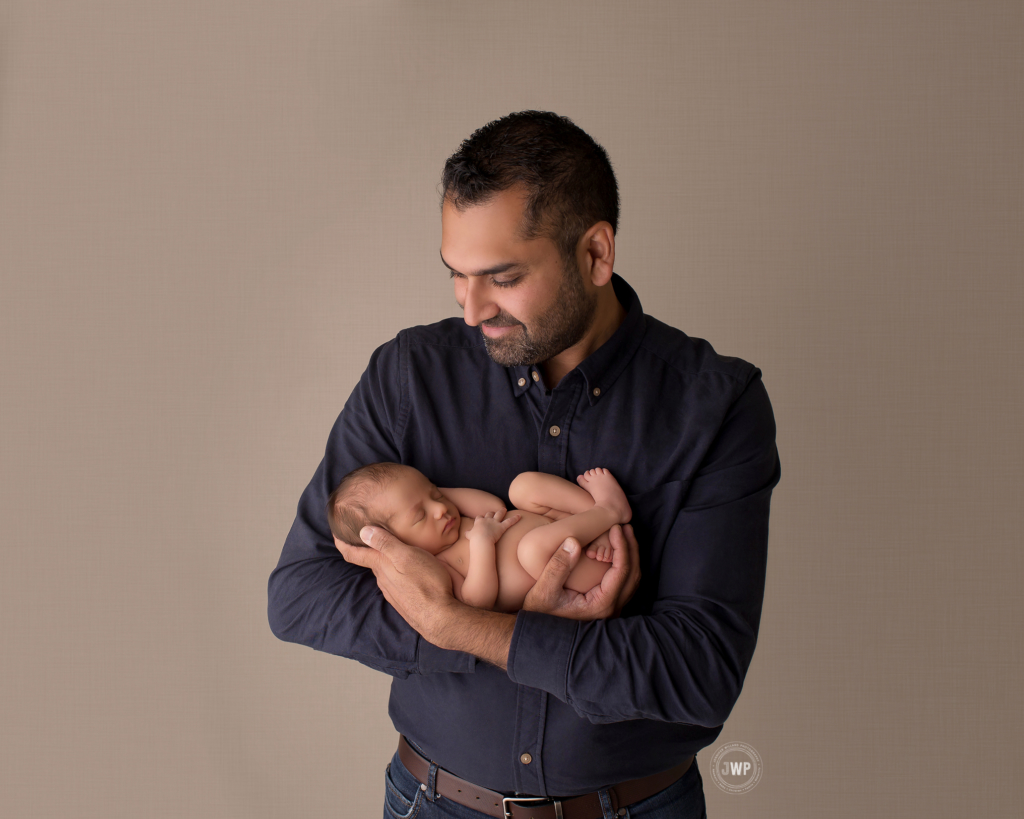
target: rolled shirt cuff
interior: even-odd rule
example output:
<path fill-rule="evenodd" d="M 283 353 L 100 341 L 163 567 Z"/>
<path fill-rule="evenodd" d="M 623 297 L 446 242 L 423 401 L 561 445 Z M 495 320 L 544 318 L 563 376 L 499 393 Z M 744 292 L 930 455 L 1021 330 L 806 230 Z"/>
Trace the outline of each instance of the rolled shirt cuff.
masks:
<path fill-rule="evenodd" d="M 579 627 L 578 621 L 536 612 L 518 611 L 507 662 L 507 673 L 512 682 L 546 691 L 567 703 L 567 684 L 568 668 Z"/>

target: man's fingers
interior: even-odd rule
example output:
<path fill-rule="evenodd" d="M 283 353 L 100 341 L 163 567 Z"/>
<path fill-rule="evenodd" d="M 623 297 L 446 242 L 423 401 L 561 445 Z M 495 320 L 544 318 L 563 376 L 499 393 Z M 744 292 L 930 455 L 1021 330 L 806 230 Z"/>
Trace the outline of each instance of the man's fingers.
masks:
<path fill-rule="evenodd" d="M 607 589 L 615 598 L 614 610 L 617 615 L 634 594 L 640 581 L 639 548 L 631 525 L 620 526 L 616 525 L 610 532 L 610 540 L 612 547 L 612 568 L 606 573 L 601 585 L 603 589 Z"/>
<path fill-rule="evenodd" d="M 630 575 L 630 580 L 634 585 L 638 584 L 641 576 L 639 556 L 639 549 L 638 542 L 635 536 L 633 528 L 629 523 L 623 527 L 623 531 L 628 549 L 629 563 L 631 568 Z"/>
<path fill-rule="evenodd" d="M 620 589 L 628 583 L 629 573 L 632 567 L 628 543 L 621 526 L 616 524 L 609 531 L 609 537 L 612 553 L 612 566 L 605 574 L 600 585 L 604 590 L 612 590 L 617 594 Z"/>
<path fill-rule="evenodd" d="M 609 539 L 612 549 L 612 561 L 614 567 L 627 569 L 631 573 L 639 573 L 639 554 L 638 545 L 631 525 L 627 524 L 623 526 L 617 524 L 609 530 Z"/>
<path fill-rule="evenodd" d="M 342 555 L 346 562 L 374 570 L 379 560 L 379 554 L 375 551 L 365 547 L 352 545 L 340 540 L 335 537 L 334 540 L 336 547 Z"/>

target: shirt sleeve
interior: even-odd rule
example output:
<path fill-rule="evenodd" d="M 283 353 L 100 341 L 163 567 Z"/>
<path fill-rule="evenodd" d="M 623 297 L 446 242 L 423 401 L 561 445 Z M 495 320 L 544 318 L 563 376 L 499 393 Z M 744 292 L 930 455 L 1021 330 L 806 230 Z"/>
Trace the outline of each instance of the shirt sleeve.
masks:
<path fill-rule="evenodd" d="M 770 496 L 781 475 L 775 440 L 775 422 L 767 394 L 757 373 L 729 411 L 689 489 L 669 531 L 657 577 L 643 580 L 657 584 L 653 604 L 645 614 L 591 622 L 577 622 L 534 612 L 518 613 L 508 663 L 508 675 L 517 683 L 545 690 L 571 706 L 577 713 L 595 723 L 642 719 L 715 727 L 724 723 L 738 698 L 756 644 L 764 593 Z"/>
<path fill-rule="evenodd" d="M 297 514 L 284 545 L 280 559 L 268 582 L 268 617 L 271 629 L 278 638 L 355 660 L 396 677 L 437 672 L 473 672 L 477 658 L 465 653 L 441 649 L 422 639 L 384 599 L 370 570 L 347 563 L 336 549 L 326 518 L 326 500 L 341 477 L 359 466 L 380 461 L 401 462 L 396 442 L 403 420 L 402 381 L 404 339 L 401 335 L 376 350 L 329 435 L 324 457 L 299 501 Z"/>

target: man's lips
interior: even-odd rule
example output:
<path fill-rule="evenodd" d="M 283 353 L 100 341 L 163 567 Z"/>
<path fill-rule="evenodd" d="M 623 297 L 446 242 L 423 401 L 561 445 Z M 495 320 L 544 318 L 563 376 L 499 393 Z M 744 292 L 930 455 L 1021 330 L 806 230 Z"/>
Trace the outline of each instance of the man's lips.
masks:
<path fill-rule="evenodd" d="M 519 325 L 511 324 L 513 325 L 496 326 L 481 324 L 481 330 L 483 334 L 494 339 L 500 337 Z"/>

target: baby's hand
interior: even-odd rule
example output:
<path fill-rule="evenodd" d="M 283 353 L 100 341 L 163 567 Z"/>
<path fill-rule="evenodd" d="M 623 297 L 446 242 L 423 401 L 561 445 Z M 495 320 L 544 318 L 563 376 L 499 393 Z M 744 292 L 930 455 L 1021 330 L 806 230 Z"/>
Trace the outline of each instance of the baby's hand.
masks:
<path fill-rule="evenodd" d="M 491 512 L 475 518 L 473 527 L 466 535 L 471 538 L 485 538 L 494 543 L 513 525 L 521 519 L 521 514 L 515 513 L 506 519 L 504 517 L 506 513 L 505 508 L 495 512 Z"/>
<path fill-rule="evenodd" d="M 612 549 L 609 534 L 606 532 L 601 535 L 589 545 L 585 554 L 591 558 L 603 562 L 612 563 Z"/>

